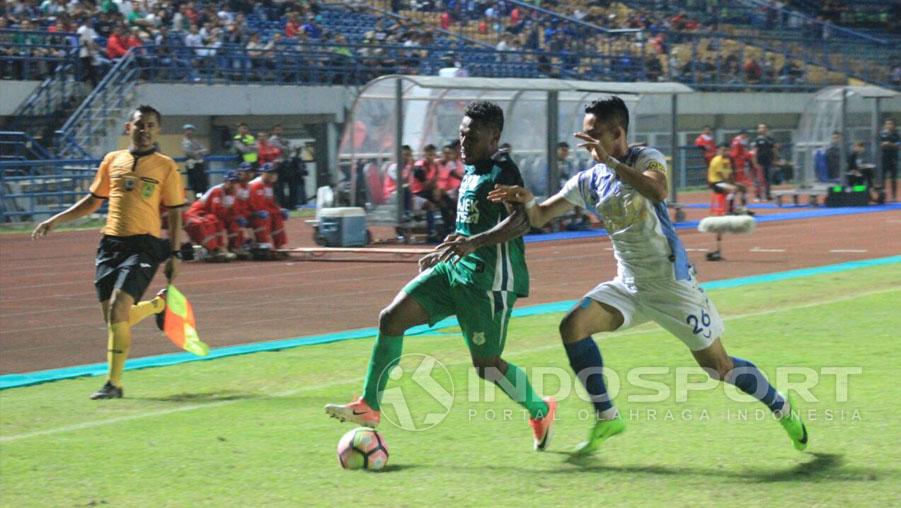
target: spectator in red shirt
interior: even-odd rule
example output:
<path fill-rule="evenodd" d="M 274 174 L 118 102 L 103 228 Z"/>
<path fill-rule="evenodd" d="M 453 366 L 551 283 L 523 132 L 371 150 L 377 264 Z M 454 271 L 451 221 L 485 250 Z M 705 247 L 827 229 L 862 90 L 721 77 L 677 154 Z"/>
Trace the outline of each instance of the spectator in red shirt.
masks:
<path fill-rule="evenodd" d="M 114 29 L 112 34 L 108 37 L 106 47 L 107 57 L 111 60 L 116 60 L 124 56 L 128 50 L 128 39 L 125 33 L 125 29 L 124 25 L 118 24 Z"/>
<path fill-rule="evenodd" d="M 701 133 L 694 141 L 694 146 L 701 148 L 703 150 L 706 163 L 709 167 L 710 162 L 717 153 L 717 146 L 712 134 L 712 130 L 709 125 L 705 125 Z"/>
<path fill-rule="evenodd" d="M 743 65 L 743 70 L 745 74 L 745 79 L 750 83 L 759 83 L 762 75 L 762 70 L 758 63 L 752 58 L 747 58 Z"/>
<path fill-rule="evenodd" d="M 295 37 L 297 33 L 301 31 L 300 26 L 297 21 L 296 14 L 292 12 L 287 14 L 287 20 L 285 26 L 284 32 L 286 37 L 291 38 Z"/>

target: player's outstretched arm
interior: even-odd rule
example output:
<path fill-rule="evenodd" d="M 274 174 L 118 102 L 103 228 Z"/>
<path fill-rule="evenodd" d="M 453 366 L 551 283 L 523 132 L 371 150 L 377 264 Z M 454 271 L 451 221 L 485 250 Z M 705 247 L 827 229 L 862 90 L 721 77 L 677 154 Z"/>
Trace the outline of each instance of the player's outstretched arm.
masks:
<path fill-rule="evenodd" d="M 529 222 L 523 205 L 516 203 L 507 205 L 509 214 L 506 218 L 491 229 L 482 233 L 468 237 L 462 236 L 450 237 L 434 249 L 439 254 L 437 262 L 449 260 L 458 255 L 457 261 L 481 247 L 507 242 L 521 236 L 529 231 Z"/>
<path fill-rule="evenodd" d="M 562 216 L 575 207 L 560 194 L 552 196 L 540 204 L 536 204 L 534 195 L 528 190 L 520 186 L 495 185 L 495 189 L 489 192 L 488 197 L 491 201 L 522 204 L 527 214 L 529 225 L 536 227 L 542 227 L 553 219 Z"/>
<path fill-rule="evenodd" d="M 38 224 L 33 231 L 31 237 L 35 239 L 46 235 L 55 227 L 60 224 L 71 221 L 92 213 L 100 207 L 103 201 L 102 199 L 97 197 L 92 194 L 88 194 L 81 199 L 66 210 Z"/>

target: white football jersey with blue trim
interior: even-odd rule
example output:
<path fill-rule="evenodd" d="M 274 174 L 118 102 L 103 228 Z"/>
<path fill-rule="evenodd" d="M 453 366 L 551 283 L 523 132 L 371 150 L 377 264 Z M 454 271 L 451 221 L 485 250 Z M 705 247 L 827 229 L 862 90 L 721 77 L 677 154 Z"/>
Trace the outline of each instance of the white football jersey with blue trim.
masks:
<path fill-rule="evenodd" d="M 618 278 L 628 283 L 636 281 L 665 279 L 686 280 L 691 279 L 691 267 L 684 249 L 669 218 L 665 201 L 655 203 L 641 195 L 638 191 L 618 178 L 614 171 L 602 163 L 579 173 L 569 179 L 558 194 L 574 205 L 597 213 L 603 221 L 613 244 L 614 254 L 618 264 Z M 666 162 L 664 157 L 657 149 L 642 147 L 632 147 L 622 162 L 641 172 L 653 170 L 666 172 Z"/>

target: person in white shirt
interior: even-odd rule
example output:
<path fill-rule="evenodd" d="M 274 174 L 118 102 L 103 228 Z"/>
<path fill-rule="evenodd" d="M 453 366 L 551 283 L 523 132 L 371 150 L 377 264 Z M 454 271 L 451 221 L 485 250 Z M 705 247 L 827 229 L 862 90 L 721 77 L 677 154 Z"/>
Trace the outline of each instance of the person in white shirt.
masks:
<path fill-rule="evenodd" d="M 86 16 L 82 18 L 80 25 L 76 31 L 79 43 L 79 57 L 82 63 L 82 67 L 85 71 L 87 80 L 91 82 L 92 87 L 97 85 L 98 79 L 95 67 L 95 58 L 97 57 L 98 47 L 95 40 L 98 36 L 92 26 L 92 22 L 90 16 Z"/>
<path fill-rule="evenodd" d="M 531 192 L 521 186 L 499 186 L 488 195 L 495 202 L 524 203 L 531 226 L 539 227 L 579 206 L 601 216 L 612 243 L 617 265 L 617 277 L 591 289 L 561 322 L 560 332 L 571 366 L 591 397 L 598 419 L 587 440 L 577 448 L 577 454 L 594 452 L 605 439 L 625 431 L 625 422 L 611 402 L 602 376 L 603 360 L 591 334 L 620 330 L 652 320 L 678 338 L 689 348 L 696 361 L 711 377 L 731 384 L 765 404 L 777 416 L 798 451 L 806 448 L 808 437 L 806 428 L 789 401 L 775 390 L 752 362 L 727 355 L 720 338 L 725 326 L 716 308 L 695 280 L 693 268 L 669 218 L 665 200 L 667 195 L 666 160 L 658 150 L 648 147 L 630 147 L 627 142 L 629 115 L 626 105 L 620 98 L 613 96 L 594 101 L 586 107 L 582 132 L 574 134 L 598 164 L 571 177 L 557 194 L 538 204 Z"/>

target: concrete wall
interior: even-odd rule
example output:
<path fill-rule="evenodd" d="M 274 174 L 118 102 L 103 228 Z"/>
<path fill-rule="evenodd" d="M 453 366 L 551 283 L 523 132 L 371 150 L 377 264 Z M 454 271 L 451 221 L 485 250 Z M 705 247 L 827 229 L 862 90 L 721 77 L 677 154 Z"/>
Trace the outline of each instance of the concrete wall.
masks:
<path fill-rule="evenodd" d="M 40 81 L 22 81 L 2 80 L 0 83 L 0 116 L 5 116 L 12 115 L 16 109 L 32 92 L 40 83 Z"/>

